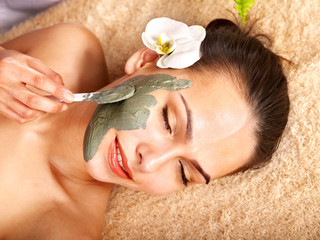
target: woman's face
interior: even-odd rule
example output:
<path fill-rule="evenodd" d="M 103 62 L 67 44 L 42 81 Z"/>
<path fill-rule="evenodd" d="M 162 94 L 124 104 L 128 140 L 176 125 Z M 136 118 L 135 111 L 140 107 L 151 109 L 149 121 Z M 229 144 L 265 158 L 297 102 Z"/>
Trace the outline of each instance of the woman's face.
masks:
<path fill-rule="evenodd" d="M 238 92 L 230 79 L 223 75 L 213 75 L 209 78 L 200 78 L 194 74 L 186 74 L 184 70 L 157 69 L 156 71 L 148 69 L 140 69 L 135 75 L 168 74 L 178 78 L 192 80 L 192 87 L 176 91 L 170 91 L 161 89 L 148 94 L 155 96 L 156 104 L 149 108 L 150 114 L 147 119 L 145 129 L 119 130 L 112 128 L 105 134 L 94 157 L 88 161 L 87 166 L 90 175 L 100 181 L 118 184 L 138 190 L 159 195 L 169 193 L 195 183 L 205 183 L 212 179 L 224 176 L 243 166 L 252 154 L 255 144 L 255 140 L 253 136 L 254 122 L 251 117 L 249 108 Z M 128 80 L 134 76 L 128 76 Z"/>

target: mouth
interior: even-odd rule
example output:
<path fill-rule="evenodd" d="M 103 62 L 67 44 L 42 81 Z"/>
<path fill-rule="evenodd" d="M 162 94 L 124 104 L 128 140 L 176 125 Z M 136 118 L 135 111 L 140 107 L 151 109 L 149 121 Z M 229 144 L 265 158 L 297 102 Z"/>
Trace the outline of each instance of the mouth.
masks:
<path fill-rule="evenodd" d="M 119 142 L 117 137 L 111 145 L 111 148 L 109 152 L 109 164 L 112 171 L 117 175 L 122 178 L 128 179 L 132 179 L 132 175 L 130 170 L 127 164 L 127 160 L 126 156 L 123 151 Z"/>

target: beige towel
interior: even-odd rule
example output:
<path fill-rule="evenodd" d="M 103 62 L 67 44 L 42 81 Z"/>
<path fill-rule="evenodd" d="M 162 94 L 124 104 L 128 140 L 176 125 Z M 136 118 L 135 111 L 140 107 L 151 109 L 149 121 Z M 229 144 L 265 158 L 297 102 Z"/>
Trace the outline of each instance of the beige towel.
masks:
<path fill-rule="evenodd" d="M 119 186 L 114 187 L 105 218 L 105 225 L 101 239 L 320 239 L 320 130 L 320 13 L 320 0 L 256 0 L 256 4 L 249 13 L 249 23 L 256 19 L 260 19 L 255 26 L 255 32 L 262 32 L 267 34 L 275 41 L 272 50 L 297 64 L 292 67 L 286 66 L 285 70 L 288 76 L 291 107 L 288 126 L 279 148 L 269 165 L 265 168 L 216 180 L 206 186 L 197 186 L 163 197 L 158 197 L 136 192 Z M 96 34 L 103 44 L 111 79 L 122 75 L 125 61 L 134 51 L 143 46 L 140 36 L 149 20 L 154 17 L 165 16 L 191 24 L 205 25 L 214 18 L 226 18 L 233 19 L 231 12 L 236 14 L 234 0 L 68 0 L 13 29 L 4 36 L 0 37 L 0 41 L 6 40 L 31 30 L 61 22 L 77 22 L 83 24 Z"/>

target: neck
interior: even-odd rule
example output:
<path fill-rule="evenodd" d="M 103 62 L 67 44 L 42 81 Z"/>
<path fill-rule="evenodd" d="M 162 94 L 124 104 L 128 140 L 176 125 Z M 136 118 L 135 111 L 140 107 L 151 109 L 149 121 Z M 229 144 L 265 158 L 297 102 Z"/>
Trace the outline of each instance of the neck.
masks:
<path fill-rule="evenodd" d="M 76 208 L 81 210 L 87 216 L 87 220 L 96 228 L 100 231 L 102 227 L 103 218 L 104 214 L 112 187 L 112 184 L 99 182 L 90 176 L 86 168 L 86 163 L 83 156 L 83 141 L 86 129 L 95 110 L 97 104 L 84 102 L 82 103 L 75 103 L 70 105 L 68 110 L 60 114 L 51 115 L 53 121 L 43 121 L 51 124 L 49 132 L 46 133 L 48 141 L 49 151 L 48 153 L 51 172 L 59 186 L 68 197 L 73 200 L 72 202 L 76 204 Z"/>
<path fill-rule="evenodd" d="M 93 103 L 82 102 L 84 103 L 74 103 L 69 106 L 69 110 L 53 117 L 53 123 L 51 120 L 50 134 L 47 134 L 50 139 L 47 141 L 51 143 L 48 156 L 50 156 L 49 162 L 52 168 L 61 175 L 78 182 L 91 182 L 93 180 L 86 170 L 85 162 L 83 156 L 83 141 L 86 129 L 97 105 Z"/>
<path fill-rule="evenodd" d="M 86 129 L 97 106 L 97 103 L 86 102 L 72 103 L 67 111 L 59 114 L 51 115 L 53 119 L 54 123 L 49 123 L 55 127 L 52 126 L 48 141 L 51 145 L 49 154 L 51 166 L 67 178 L 82 182 L 88 183 L 97 182 L 89 174 L 86 168 L 86 163 L 83 154 L 83 142 Z M 129 76 L 126 75 L 101 89 L 111 88 L 126 80 Z"/>

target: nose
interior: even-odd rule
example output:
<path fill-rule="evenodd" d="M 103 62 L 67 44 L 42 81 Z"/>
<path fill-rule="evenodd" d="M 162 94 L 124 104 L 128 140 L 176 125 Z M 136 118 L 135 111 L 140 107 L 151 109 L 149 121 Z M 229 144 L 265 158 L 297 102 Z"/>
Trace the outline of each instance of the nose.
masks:
<path fill-rule="evenodd" d="M 173 144 L 167 143 L 161 145 L 150 143 L 143 143 L 145 144 L 140 144 L 137 148 L 137 153 L 139 157 L 139 163 L 138 161 L 139 168 L 142 172 L 149 173 L 157 171 L 158 169 L 163 167 L 169 164 L 173 161 L 178 158 L 179 154 L 179 148 Z"/>

